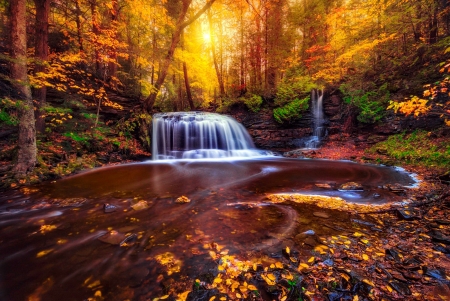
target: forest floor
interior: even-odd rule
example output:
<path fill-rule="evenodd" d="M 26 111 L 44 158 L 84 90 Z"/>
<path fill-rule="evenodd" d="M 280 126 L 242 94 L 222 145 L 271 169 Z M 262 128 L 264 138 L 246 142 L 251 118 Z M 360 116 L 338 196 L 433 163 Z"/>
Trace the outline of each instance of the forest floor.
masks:
<path fill-rule="evenodd" d="M 332 216 L 323 215 L 330 227 L 339 230 L 339 235 L 327 237 L 313 237 L 306 242 L 310 255 L 301 257 L 297 250 L 286 248 L 280 249 L 272 264 L 266 266 L 256 262 L 245 265 L 211 247 L 215 255 L 220 278 L 201 276 L 193 283 L 188 294 L 175 292 L 177 287 L 188 288 L 191 284 L 187 283 L 164 288 L 167 295 L 160 299 L 215 300 L 236 299 L 259 300 L 450 300 L 450 202 L 449 177 L 445 169 L 404 163 L 403 167 L 409 172 L 415 173 L 422 182 L 417 189 L 391 189 L 410 202 L 394 207 L 373 208 L 368 212 L 349 211 L 353 223 L 347 227 L 333 226 Z M 26 179 L 14 179 L 11 174 L 14 145 L 11 138 L 0 139 L 0 176 L 4 190 L 16 189 L 22 186 L 63 177 L 88 168 L 149 159 L 149 155 L 135 141 L 127 142 L 132 146 L 125 150 L 100 144 L 92 148 L 76 149 L 76 145 L 65 136 L 56 134 L 44 144 L 40 153 L 42 160 L 34 174 Z M 340 141 L 329 141 L 318 150 L 296 150 L 284 154 L 288 157 L 301 157 L 351 161 L 363 163 L 395 163 L 394 159 L 385 154 L 371 151 L 372 144 L 355 144 L 352 139 Z"/>

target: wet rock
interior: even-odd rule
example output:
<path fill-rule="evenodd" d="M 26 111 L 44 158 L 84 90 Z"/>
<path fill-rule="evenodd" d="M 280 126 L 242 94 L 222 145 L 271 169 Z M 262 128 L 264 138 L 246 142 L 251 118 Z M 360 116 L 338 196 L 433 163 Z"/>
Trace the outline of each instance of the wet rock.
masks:
<path fill-rule="evenodd" d="M 309 235 L 314 235 L 315 234 L 314 230 L 308 230 L 302 233 L 300 234 Z"/>
<path fill-rule="evenodd" d="M 399 195 L 404 193 L 405 191 L 404 187 L 402 185 L 398 184 L 388 184 L 383 187 L 391 192 Z"/>
<path fill-rule="evenodd" d="M 391 271 L 390 273 L 394 279 L 404 282 L 408 282 L 407 281 L 403 275 L 400 272 L 396 271 Z"/>
<path fill-rule="evenodd" d="M 133 245 L 136 241 L 137 239 L 137 235 L 134 233 L 130 235 L 125 237 L 120 243 L 120 246 L 129 246 Z"/>
<path fill-rule="evenodd" d="M 328 219 L 330 216 L 330 215 L 324 212 L 313 212 L 313 215 L 317 217 Z"/>
<path fill-rule="evenodd" d="M 406 271 L 402 271 L 403 276 L 407 279 L 413 280 L 417 281 L 421 279 L 422 277 L 419 273 L 415 271 L 405 270 Z"/>
<path fill-rule="evenodd" d="M 117 206 L 107 203 L 106 202 L 103 206 L 103 209 L 105 213 L 110 213 L 116 211 L 118 209 Z"/>
<path fill-rule="evenodd" d="M 408 285 L 399 281 L 395 280 L 391 280 L 390 282 L 389 280 L 389 285 L 395 290 L 399 293 L 403 295 L 411 295 L 411 290 L 410 290 Z"/>
<path fill-rule="evenodd" d="M 432 277 L 438 280 L 446 280 L 446 274 L 444 269 L 440 268 L 435 269 L 431 269 L 425 268 L 425 275 Z"/>
<path fill-rule="evenodd" d="M 362 185 L 362 184 L 355 182 L 349 182 L 342 184 L 339 188 L 339 190 L 350 191 L 363 191 L 364 189 Z"/>
<path fill-rule="evenodd" d="M 346 300 L 344 301 L 349 301 L 353 300 L 350 293 L 348 292 L 335 291 L 330 293 L 327 296 L 329 300 L 330 301 L 341 301 Z"/>
<path fill-rule="evenodd" d="M 434 230 L 429 233 L 429 234 L 432 238 L 435 241 L 443 243 L 449 245 L 450 243 L 450 237 L 446 236 L 439 231 L 438 230 Z"/>
<path fill-rule="evenodd" d="M 178 197 L 175 201 L 175 203 L 182 204 L 191 202 L 191 201 L 188 197 L 184 196 L 182 196 Z"/>
<path fill-rule="evenodd" d="M 146 201 L 142 200 L 130 206 L 135 210 L 141 210 L 149 208 L 148 203 Z"/>
<path fill-rule="evenodd" d="M 397 214 L 401 219 L 406 220 L 413 220 L 417 218 L 419 218 L 418 217 L 414 211 L 413 209 L 403 208 L 404 209 L 399 209 L 397 210 Z"/>
<path fill-rule="evenodd" d="M 391 258 L 397 262 L 400 263 L 402 260 L 399 252 L 392 248 L 390 249 L 386 249 L 385 252 L 387 258 Z"/>
<path fill-rule="evenodd" d="M 118 245 L 126 238 L 125 235 L 117 231 L 113 230 L 109 232 L 98 238 L 98 240 L 102 241 L 102 242 L 114 245 Z"/>
<path fill-rule="evenodd" d="M 326 183 L 316 183 L 315 186 L 320 188 L 327 189 L 333 189 L 333 188 L 330 184 Z"/>
<path fill-rule="evenodd" d="M 186 301 L 208 301 L 213 297 L 219 294 L 219 291 L 216 289 L 213 289 L 209 290 L 195 290 L 189 293 L 187 297 Z M 216 299 L 219 300 L 219 298 Z"/>

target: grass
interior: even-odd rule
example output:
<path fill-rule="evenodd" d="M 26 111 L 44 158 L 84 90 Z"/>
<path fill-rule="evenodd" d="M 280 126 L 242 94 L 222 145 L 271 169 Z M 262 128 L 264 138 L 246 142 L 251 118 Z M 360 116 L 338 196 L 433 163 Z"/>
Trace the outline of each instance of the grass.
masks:
<path fill-rule="evenodd" d="M 379 143 L 372 147 L 368 152 L 377 153 L 383 153 L 400 162 L 420 166 L 450 168 L 450 144 L 447 138 L 439 138 L 431 132 L 422 131 L 420 130 L 408 134 L 404 133 L 391 136 L 385 141 Z"/>

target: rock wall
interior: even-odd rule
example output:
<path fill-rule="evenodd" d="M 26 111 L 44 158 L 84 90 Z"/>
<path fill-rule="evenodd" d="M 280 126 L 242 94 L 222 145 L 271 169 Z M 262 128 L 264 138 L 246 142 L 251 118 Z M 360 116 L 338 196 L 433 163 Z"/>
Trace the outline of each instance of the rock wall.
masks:
<path fill-rule="evenodd" d="M 326 118 L 327 134 L 325 141 L 334 141 L 353 140 L 356 144 L 360 142 L 369 143 L 376 143 L 385 139 L 391 135 L 404 132 L 409 132 L 420 129 L 430 131 L 443 127 L 443 120 L 439 117 L 440 113 L 438 111 L 429 113 L 425 116 L 418 118 L 411 116 L 396 115 L 392 112 L 388 112 L 385 118 L 380 122 L 376 124 L 363 124 L 357 120 L 357 111 L 344 103 L 340 94 L 337 90 L 336 92 L 326 93 L 323 101 L 324 109 L 324 114 Z M 246 127 L 253 139 L 257 148 L 266 149 L 277 151 L 288 151 L 301 147 L 304 139 L 312 135 L 312 125 L 313 119 L 311 112 L 305 112 L 300 120 L 287 125 L 281 125 L 274 120 L 271 109 L 266 109 L 257 113 L 249 112 L 243 104 L 232 108 L 230 114 Z M 450 128 L 444 127 L 441 134 L 448 136 L 450 135 Z"/>

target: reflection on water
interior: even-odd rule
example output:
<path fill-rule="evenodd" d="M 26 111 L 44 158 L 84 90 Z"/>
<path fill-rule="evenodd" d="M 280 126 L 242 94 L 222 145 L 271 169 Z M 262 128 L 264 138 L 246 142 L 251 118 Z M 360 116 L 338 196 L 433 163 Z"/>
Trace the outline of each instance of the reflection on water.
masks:
<path fill-rule="evenodd" d="M 413 184 L 411 177 L 405 173 L 391 168 L 323 160 L 299 160 L 273 158 L 267 159 L 217 161 L 174 161 L 131 164 L 97 169 L 59 181 L 38 186 L 25 194 L 7 195 L 0 197 L 0 300 L 25 300 L 31 297 L 43 300 L 81 300 L 100 295 L 107 300 L 144 299 L 163 295 L 163 287 L 172 279 L 190 286 L 197 275 L 207 272 L 216 265 L 210 258 L 207 246 L 216 243 L 229 253 L 244 257 L 255 256 L 266 257 L 287 245 L 300 252 L 312 249 L 315 237 L 330 235 L 349 225 L 351 220 L 348 214 L 300 204 L 265 204 L 265 193 L 294 192 L 338 196 L 352 202 L 367 203 L 380 203 L 396 201 L 399 197 L 379 187 L 386 184 L 398 183 L 405 186 Z M 332 188 L 326 189 L 317 184 L 328 184 L 335 187 L 350 181 L 363 183 L 364 191 L 341 191 Z M 175 204 L 175 198 L 186 195 L 192 201 L 184 204 Z M 313 214 L 317 210 L 326 211 L 332 218 L 324 219 Z M 314 236 L 300 234 L 313 229 Z"/>

